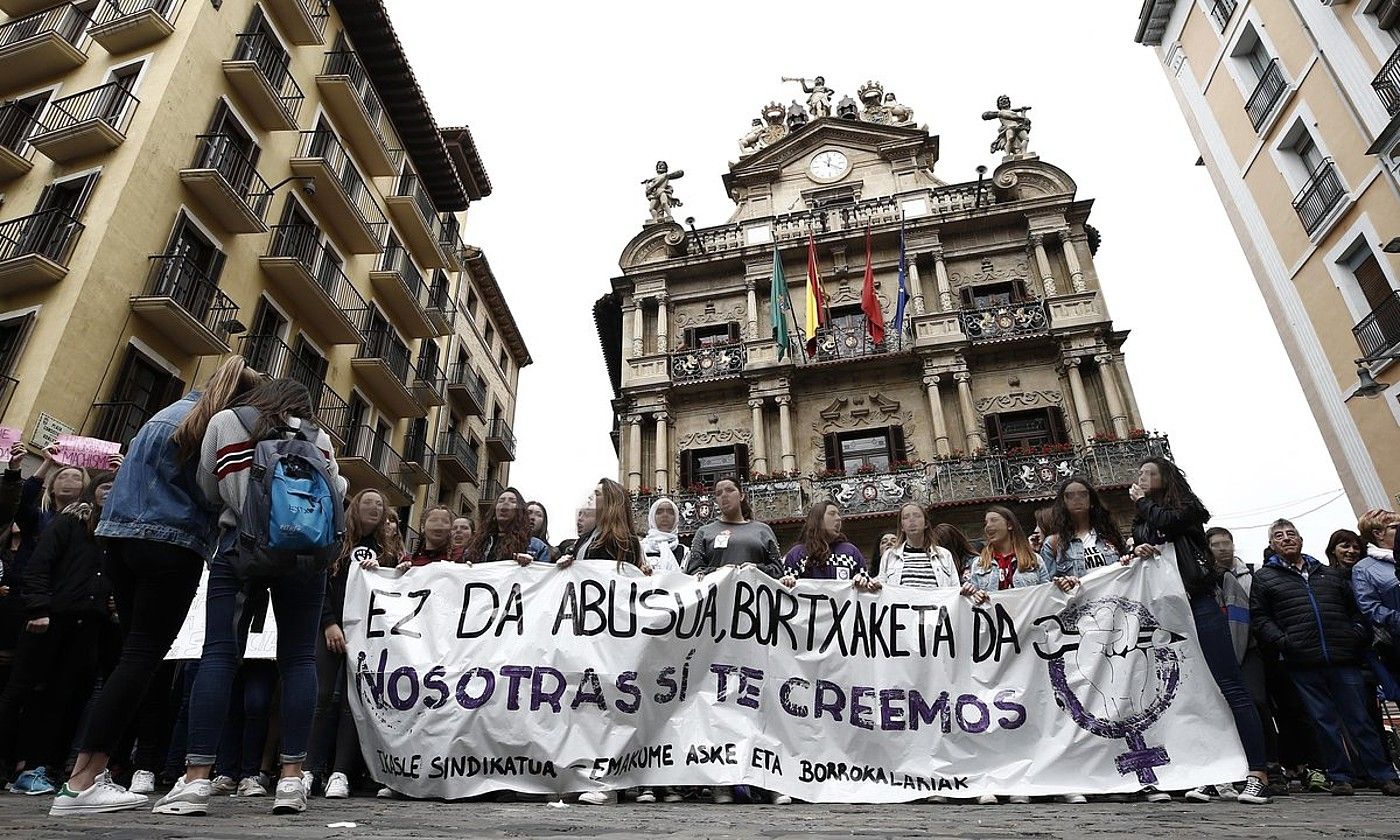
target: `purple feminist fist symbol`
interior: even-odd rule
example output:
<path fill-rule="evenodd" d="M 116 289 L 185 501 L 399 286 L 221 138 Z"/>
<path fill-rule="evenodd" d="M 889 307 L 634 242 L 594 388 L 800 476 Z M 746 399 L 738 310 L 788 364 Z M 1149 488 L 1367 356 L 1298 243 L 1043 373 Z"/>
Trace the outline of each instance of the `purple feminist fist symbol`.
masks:
<path fill-rule="evenodd" d="M 1155 768 L 1171 763 L 1165 746 L 1148 746 L 1144 735 L 1172 703 L 1180 683 L 1180 657 L 1170 645 L 1185 638 L 1162 628 L 1148 608 L 1139 602 L 1118 596 L 1107 596 L 1077 605 L 1059 614 L 1038 619 L 1036 626 L 1046 622 L 1057 627 L 1060 637 L 1076 637 L 1077 641 L 1061 640 L 1057 648 L 1038 641 L 1033 646 L 1040 657 L 1048 661 L 1049 676 L 1056 700 L 1080 728 L 1105 739 L 1124 739 L 1129 749 L 1115 759 L 1120 774 L 1134 773 L 1144 786 L 1158 782 Z M 1070 689 L 1065 655 L 1074 654 L 1076 668 L 1090 688 L 1093 711 Z M 1139 657 L 1154 665 L 1155 680 L 1139 680 L 1134 667 Z"/>

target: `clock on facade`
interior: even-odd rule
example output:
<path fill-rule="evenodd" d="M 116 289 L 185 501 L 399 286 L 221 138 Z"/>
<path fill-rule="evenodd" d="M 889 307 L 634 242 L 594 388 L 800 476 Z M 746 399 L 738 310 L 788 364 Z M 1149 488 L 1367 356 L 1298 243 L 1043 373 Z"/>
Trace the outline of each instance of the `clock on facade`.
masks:
<path fill-rule="evenodd" d="M 836 150 L 826 150 L 814 156 L 809 165 L 809 172 L 812 178 L 819 181 L 834 181 L 842 177 L 849 171 L 850 163 L 845 154 Z"/>

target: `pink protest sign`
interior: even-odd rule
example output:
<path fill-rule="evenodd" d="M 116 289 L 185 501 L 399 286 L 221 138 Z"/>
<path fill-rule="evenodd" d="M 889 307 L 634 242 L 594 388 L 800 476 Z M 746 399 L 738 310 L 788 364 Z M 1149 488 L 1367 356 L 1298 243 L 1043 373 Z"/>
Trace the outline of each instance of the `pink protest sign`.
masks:
<path fill-rule="evenodd" d="M 7 460 L 10 451 L 14 443 L 22 440 L 22 430 L 18 428 L 2 426 L 0 426 L 0 460 Z"/>
<path fill-rule="evenodd" d="M 68 434 L 59 434 L 56 441 L 58 450 L 55 460 L 64 465 L 103 470 L 109 469 L 109 458 L 120 451 L 121 444 L 114 442 Z"/>

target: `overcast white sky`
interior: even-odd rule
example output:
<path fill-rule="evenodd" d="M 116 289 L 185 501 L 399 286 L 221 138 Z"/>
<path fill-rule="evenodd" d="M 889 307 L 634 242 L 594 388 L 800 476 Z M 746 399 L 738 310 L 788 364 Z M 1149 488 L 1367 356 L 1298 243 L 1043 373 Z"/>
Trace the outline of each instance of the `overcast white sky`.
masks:
<path fill-rule="evenodd" d="M 761 105 L 802 95 L 779 77 L 824 75 L 839 97 L 876 78 L 942 140 L 938 175 L 952 182 L 975 177 L 974 166 L 999 162 L 986 151 L 993 134 L 979 116 L 1002 92 L 1033 108 L 1032 149 L 1076 178 L 1080 198 L 1096 199 L 1092 220 L 1104 236 L 1096 262 L 1117 328 L 1131 330 L 1126 360 L 1147 425 L 1170 435 L 1175 454 L 1219 523 L 1235 529 L 1242 556 L 1256 557 L 1266 541 L 1263 526 L 1280 514 L 1296 518 L 1310 551 L 1320 556 L 1331 530 L 1356 524 L 1344 497 L 1308 514 L 1342 487 L 1220 203 L 1153 52 L 1132 42 L 1137 2 L 997 2 L 607 3 L 465 3 L 448 0 L 389 0 L 393 20 L 440 125 L 470 124 L 495 192 L 472 209 L 465 239 L 486 249 L 536 363 L 522 372 L 516 420 L 519 451 L 511 482 L 548 505 L 555 542 L 573 532 L 573 510 L 599 477 L 616 475 L 616 459 L 609 440 L 611 394 L 591 315 L 591 303 L 608 289 L 620 252 L 648 215 L 639 183 L 661 158 L 687 173 L 675 189 L 699 227 L 723 223 L 733 210 L 719 180 Z"/>

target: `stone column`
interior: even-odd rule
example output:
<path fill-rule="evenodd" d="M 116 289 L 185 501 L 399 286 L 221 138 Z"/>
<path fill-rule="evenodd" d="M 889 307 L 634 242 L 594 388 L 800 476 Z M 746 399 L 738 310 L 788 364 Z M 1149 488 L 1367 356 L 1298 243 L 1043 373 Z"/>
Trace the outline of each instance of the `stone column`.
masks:
<path fill-rule="evenodd" d="M 1064 363 L 1070 383 L 1075 412 L 1079 420 L 1080 429 L 1083 440 L 1087 443 L 1097 434 L 1096 429 L 1089 406 L 1080 369 L 1081 360 L 1075 357 L 1066 359 Z"/>
<path fill-rule="evenodd" d="M 971 374 L 967 372 L 959 372 L 954 375 L 957 385 L 961 415 L 966 437 L 967 454 L 971 455 L 985 447 L 985 439 L 977 419 L 972 399 L 970 384 Z"/>
<path fill-rule="evenodd" d="M 618 431 L 619 439 L 618 444 L 618 468 L 617 481 L 625 487 L 628 483 L 628 469 L 627 460 L 629 448 L 629 427 L 626 416 L 621 416 L 619 420 Z"/>
<path fill-rule="evenodd" d="M 657 302 L 657 353 L 666 353 L 670 351 L 668 318 L 669 303 L 667 295 L 663 292 L 658 294 L 656 298 Z"/>
<path fill-rule="evenodd" d="M 756 294 L 756 281 L 752 278 L 745 278 L 745 284 L 747 311 L 747 323 L 745 339 L 750 340 L 758 340 L 758 308 Z"/>
<path fill-rule="evenodd" d="M 911 308 L 914 315 L 921 315 L 925 313 L 925 299 L 920 275 L 917 266 L 917 260 L 910 254 L 906 259 Z"/>
<path fill-rule="evenodd" d="M 763 407 L 765 401 L 761 398 L 753 398 L 748 400 L 748 404 L 751 409 L 752 420 L 753 446 L 752 455 L 753 459 L 752 472 L 768 473 L 768 463 L 766 449 L 766 432 Z"/>
<path fill-rule="evenodd" d="M 940 311 L 947 312 L 954 309 L 950 284 L 943 252 L 941 248 L 933 251 L 936 285 L 938 290 L 940 306 Z"/>
<path fill-rule="evenodd" d="M 1126 400 L 1131 424 L 1139 429 L 1146 427 L 1135 397 L 1135 393 L 1126 368 L 1125 358 L 1122 353 L 1114 354 L 1114 369 L 1120 389 Z"/>
<path fill-rule="evenodd" d="M 1112 425 L 1115 433 L 1121 438 L 1126 438 L 1129 431 L 1128 418 L 1113 370 L 1113 356 L 1109 354 L 1100 354 L 1094 357 L 1099 366 L 1100 379 L 1110 411 Z"/>
<path fill-rule="evenodd" d="M 1044 236 L 1040 234 L 1035 234 L 1030 237 L 1036 264 L 1040 274 L 1044 295 L 1048 298 L 1057 294 L 1057 287 L 1044 245 Z"/>
<path fill-rule="evenodd" d="M 633 330 L 632 335 L 633 357 L 638 358 L 644 354 L 644 317 L 641 298 L 634 298 L 633 305 Z"/>
<path fill-rule="evenodd" d="M 661 411 L 654 414 L 655 426 L 655 488 L 658 493 L 665 493 L 669 488 L 669 472 L 670 456 L 668 442 L 667 428 L 669 420 L 667 412 Z"/>
<path fill-rule="evenodd" d="M 951 454 L 948 431 L 939 389 L 940 376 L 931 374 L 923 376 L 923 382 L 926 388 L 932 417 L 936 455 L 945 457 Z"/>
<path fill-rule="evenodd" d="M 1064 258 L 1070 274 L 1071 285 L 1074 292 L 1078 293 L 1086 291 L 1086 286 L 1074 241 L 1069 234 L 1061 234 L 1061 244 Z"/>
<path fill-rule="evenodd" d="M 627 419 L 629 428 L 628 433 L 627 450 L 628 490 L 635 493 L 639 490 L 641 485 L 642 465 L 642 414 L 631 414 Z"/>
<path fill-rule="evenodd" d="M 797 467 L 796 456 L 792 432 L 789 395 L 781 395 L 774 398 L 779 408 L 779 419 L 783 470 L 787 472 L 795 472 Z"/>

